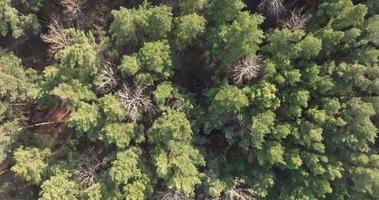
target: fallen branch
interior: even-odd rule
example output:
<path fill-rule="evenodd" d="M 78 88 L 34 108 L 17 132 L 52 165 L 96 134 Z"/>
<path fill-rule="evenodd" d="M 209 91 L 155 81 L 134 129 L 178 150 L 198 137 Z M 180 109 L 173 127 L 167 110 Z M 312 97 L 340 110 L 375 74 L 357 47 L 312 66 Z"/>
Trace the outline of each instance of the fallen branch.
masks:
<path fill-rule="evenodd" d="M 39 126 L 43 126 L 48 125 L 55 124 L 63 122 L 64 121 L 52 121 L 48 122 L 44 122 L 31 125 L 19 128 L 17 131 L 21 131 L 25 129 L 39 127 Z"/>

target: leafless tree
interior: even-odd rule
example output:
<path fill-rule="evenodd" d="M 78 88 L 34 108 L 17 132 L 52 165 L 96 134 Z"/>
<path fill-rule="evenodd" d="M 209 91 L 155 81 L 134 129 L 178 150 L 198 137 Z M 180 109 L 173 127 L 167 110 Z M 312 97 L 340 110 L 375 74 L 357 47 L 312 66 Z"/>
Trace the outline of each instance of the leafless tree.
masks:
<path fill-rule="evenodd" d="M 261 67 L 260 64 L 260 56 L 256 56 L 254 57 L 244 57 L 231 66 L 231 69 L 230 69 L 233 80 L 235 84 L 241 85 L 249 81 L 258 76 Z"/>
<path fill-rule="evenodd" d="M 57 18 L 53 18 L 48 26 L 48 30 L 49 29 L 47 34 L 41 34 L 40 39 L 44 42 L 50 44 L 49 52 L 50 54 L 54 54 L 59 51 L 70 45 L 71 45 L 71 40 L 69 36 L 65 31 L 64 28 L 59 22 Z"/>
<path fill-rule="evenodd" d="M 76 19 L 81 13 L 81 9 L 83 5 L 86 1 L 87 0 L 62 0 L 61 3 L 62 7 L 64 8 L 63 12 L 67 19 L 72 20 L 72 19 Z"/>
<path fill-rule="evenodd" d="M 245 189 L 239 187 L 245 184 L 245 180 L 240 178 L 236 178 L 233 180 L 233 184 L 231 188 L 225 192 L 225 199 L 228 200 L 255 200 L 256 192 L 252 189 L 247 188 Z"/>
<path fill-rule="evenodd" d="M 298 9 L 291 11 L 289 17 L 279 21 L 279 25 L 283 28 L 294 29 L 304 29 L 307 25 L 309 18 L 309 16 L 308 15 L 303 13 L 303 9 Z"/>
<path fill-rule="evenodd" d="M 279 18 L 280 16 L 286 9 L 283 2 L 285 0 L 261 0 L 261 2 L 258 6 L 259 10 L 266 13 L 270 16 L 272 17 Z"/>
<path fill-rule="evenodd" d="M 96 84 L 98 87 L 98 91 L 102 93 L 106 93 L 110 91 L 116 87 L 117 85 L 117 81 L 115 77 L 116 77 L 112 67 L 112 65 L 110 62 L 106 61 L 103 63 L 103 67 L 100 73 L 96 79 Z"/>
<path fill-rule="evenodd" d="M 160 191 L 155 195 L 153 199 L 156 200 L 194 200 L 194 198 L 190 197 L 188 197 L 181 192 L 180 192 L 173 190 L 170 190 L 166 191 Z"/>
<path fill-rule="evenodd" d="M 104 166 L 106 163 L 105 159 L 101 160 L 100 160 L 95 156 L 95 152 L 91 155 L 86 155 L 82 157 L 78 160 L 79 169 L 73 172 L 73 178 L 77 180 L 83 185 L 88 186 L 86 187 L 90 186 L 94 183 L 94 179 L 100 168 Z"/>
<path fill-rule="evenodd" d="M 143 112 L 147 112 L 150 116 L 153 112 L 154 114 L 155 109 L 153 104 L 149 96 L 145 95 L 145 93 L 146 87 L 142 87 L 138 86 L 133 90 L 129 89 L 125 84 L 122 89 L 117 92 L 117 94 L 121 101 L 123 106 L 127 112 L 127 116 L 130 120 L 135 121 L 138 119 Z"/>

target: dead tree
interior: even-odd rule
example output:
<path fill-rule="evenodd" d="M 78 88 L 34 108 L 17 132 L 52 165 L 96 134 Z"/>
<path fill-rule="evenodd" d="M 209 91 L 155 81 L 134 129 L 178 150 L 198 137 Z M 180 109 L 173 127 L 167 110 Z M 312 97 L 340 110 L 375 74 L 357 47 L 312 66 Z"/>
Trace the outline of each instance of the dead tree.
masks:
<path fill-rule="evenodd" d="M 40 39 L 44 42 L 49 44 L 50 45 L 49 49 L 49 53 L 53 55 L 57 52 L 71 45 L 71 40 L 69 36 L 65 31 L 64 27 L 60 24 L 57 18 L 53 18 L 49 25 L 48 24 L 48 29 L 49 29 L 47 34 L 41 34 Z"/>
<path fill-rule="evenodd" d="M 260 64 L 260 56 L 256 56 L 254 57 L 244 57 L 236 62 L 236 63 L 232 65 L 230 70 L 234 84 L 242 85 L 250 81 L 258 76 L 261 67 Z"/>
<path fill-rule="evenodd" d="M 279 25 L 283 28 L 292 29 L 290 30 L 299 29 L 305 29 L 307 25 L 309 18 L 309 16 L 308 15 L 303 13 L 303 9 L 298 9 L 291 11 L 289 17 L 279 21 Z"/>
<path fill-rule="evenodd" d="M 244 189 L 239 186 L 243 186 L 241 185 L 245 184 L 245 180 L 240 178 L 236 178 L 233 180 L 233 184 L 231 188 L 225 192 L 225 199 L 230 200 L 255 200 L 256 192 L 252 189 L 248 188 Z"/>
<path fill-rule="evenodd" d="M 88 187 L 92 185 L 95 181 L 95 177 L 98 172 L 101 168 L 105 166 L 106 162 L 105 159 L 99 160 L 96 156 L 96 154 L 92 152 L 91 155 L 86 155 L 80 158 L 77 162 L 79 166 L 79 169 L 74 171 L 72 174 L 72 177 L 77 180 L 83 185 Z"/>
<path fill-rule="evenodd" d="M 76 19 L 81 13 L 81 11 L 83 4 L 87 1 L 85 0 L 64 0 L 59 4 L 61 4 L 64 10 L 63 11 L 64 14 L 67 19 L 70 20 Z"/>
<path fill-rule="evenodd" d="M 141 87 L 139 86 L 132 90 L 130 89 L 125 85 L 124 85 L 122 89 L 117 92 L 117 94 L 120 99 L 123 106 L 126 111 L 126 114 L 128 118 L 132 121 L 136 121 L 140 116 L 143 112 L 145 112 L 150 115 L 154 113 L 155 109 L 153 104 L 149 96 L 145 94 L 146 87 Z"/>
<path fill-rule="evenodd" d="M 102 93 L 106 93 L 116 88 L 117 84 L 117 81 L 115 77 L 116 77 L 112 67 L 111 63 L 107 61 L 106 60 L 103 64 L 103 67 L 100 72 L 96 79 L 97 90 Z"/>
<path fill-rule="evenodd" d="M 284 13 L 286 9 L 284 5 L 283 0 L 261 0 L 261 3 L 258 5 L 258 9 L 270 16 L 275 18 L 277 19 Z"/>

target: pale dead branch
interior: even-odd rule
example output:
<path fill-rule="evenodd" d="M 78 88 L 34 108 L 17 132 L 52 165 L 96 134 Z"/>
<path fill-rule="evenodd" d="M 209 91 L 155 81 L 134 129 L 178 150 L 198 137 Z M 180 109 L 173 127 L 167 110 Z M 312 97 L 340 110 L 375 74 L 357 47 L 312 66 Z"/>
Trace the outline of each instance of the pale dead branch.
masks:
<path fill-rule="evenodd" d="M 62 7 L 64 8 L 63 12 L 67 19 L 70 20 L 76 19 L 81 13 L 81 9 L 83 5 L 86 1 L 87 0 L 62 0 L 61 3 Z"/>
<path fill-rule="evenodd" d="M 117 85 L 117 81 L 115 77 L 116 77 L 110 62 L 107 61 L 103 63 L 103 67 L 96 79 L 96 83 L 98 91 L 102 93 L 106 93 L 114 89 Z"/>
<path fill-rule="evenodd" d="M 145 93 L 146 87 L 141 87 L 139 86 L 132 90 L 130 89 L 129 89 L 125 84 L 121 90 L 117 92 L 117 94 L 120 99 L 125 110 L 126 110 L 127 116 L 130 120 L 135 121 L 140 117 L 143 112 L 147 112 L 150 116 L 155 110 L 154 106 L 149 96 L 145 95 Z"/>
<path fill-rule="evenodd" d="M 65 48 L 66 47 L 71 45 L 71 40 L 69 36 L 65 31 L 63 26 L 61 25 L 57 19 L 58 18 L 53 18 L 49 25 L 48 24 L 48 29 L 49 29 L 47 34 L 41 34 L 40 39 L 44 42 L 50 44 L 49 53 L 54 54 L 59 51 Z"/>
<path fill-rule="evenodd" d="M 62 121 L 50 121 L 48 122 L 44 122 L 31 125 L 22 127 L 18 129 L 17 130 L 17 131 L 21 131 L 29 128 L 33 128 L 43 126 L 55 124 L 64 122 Z"/>
<path fill-rule="evenodd" d="M 230 70 L 234 83 L 240 85 L 244 84 L 250 81 L 258 76 L 261 67 L 260 64 L 260 56 L 257 56 L 253 57 L 245 57 L 239 60 L 234 64 L 232 65 Z"/>
<path fill-rule="evenodd" d="M 225 192 L 225 199 L 228 200 L 255 200 L 256 192 L 252 189 L 247 188 L 245 189 L 240 187 L 244 184 L 245 184 L 245 180 L 237 177 L 233 180 L 233 184 L 231 188 Z"/>
<path fill-rule="evenodd" d="M 285 12 L 286 8 L 285 8 L 283 0 L 261 0 L 261 2 L 258 6 L 259 10 L 260 10 L 265 13 L 272 17 L 279 18 L 281 14 Z"/>
<path fill-rule="evenodd" d="M 288 17 L 285 19 L 279 21 L 279 25 L 283 28 L 292 29 L 304 29 L 307 25 L 309 18 L 310 17 L 306 14 L 303 14 L 302 9 L 299 9 L 291 11 L 289 17 Z"/>
<path fill-rule="evenodd" d="M 106 160 L 100 160 L 97 158 L 95 153 L 91 153 L 91 155 L 87 155 L 82 157 L 78 160 L 79 169 L 73 172 L 73 178 L 77 180 L 83 185 L 87 186 L 87 187 L 92 185 L 95 181 L 95 177 L 99 170 L 106 164 Z"/>

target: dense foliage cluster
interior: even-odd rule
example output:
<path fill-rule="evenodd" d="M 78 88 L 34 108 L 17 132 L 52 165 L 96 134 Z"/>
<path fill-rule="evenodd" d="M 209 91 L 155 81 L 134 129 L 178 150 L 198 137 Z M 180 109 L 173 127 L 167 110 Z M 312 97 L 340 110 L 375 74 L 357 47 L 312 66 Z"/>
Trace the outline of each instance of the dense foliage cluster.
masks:
<path fill-rule="evenodd" d="M 162 0 L 108 1 L 62 0 L 58 1 L 38 0 L 0 0 L 0 199 L 82 200 L 142 200 L 146 199 L 167 200 L 175 199 L 244 200 L 262 199 L 285 200 L 351 199 L 370 200 L 379 199 L 379 86 L 379 4 L 377 0 L 358 1 L 348 0 L 301 1 L 265 0 L 254 1 L 234 0 Z M 24 53 L 32 46 L 43 50 Z"/>

